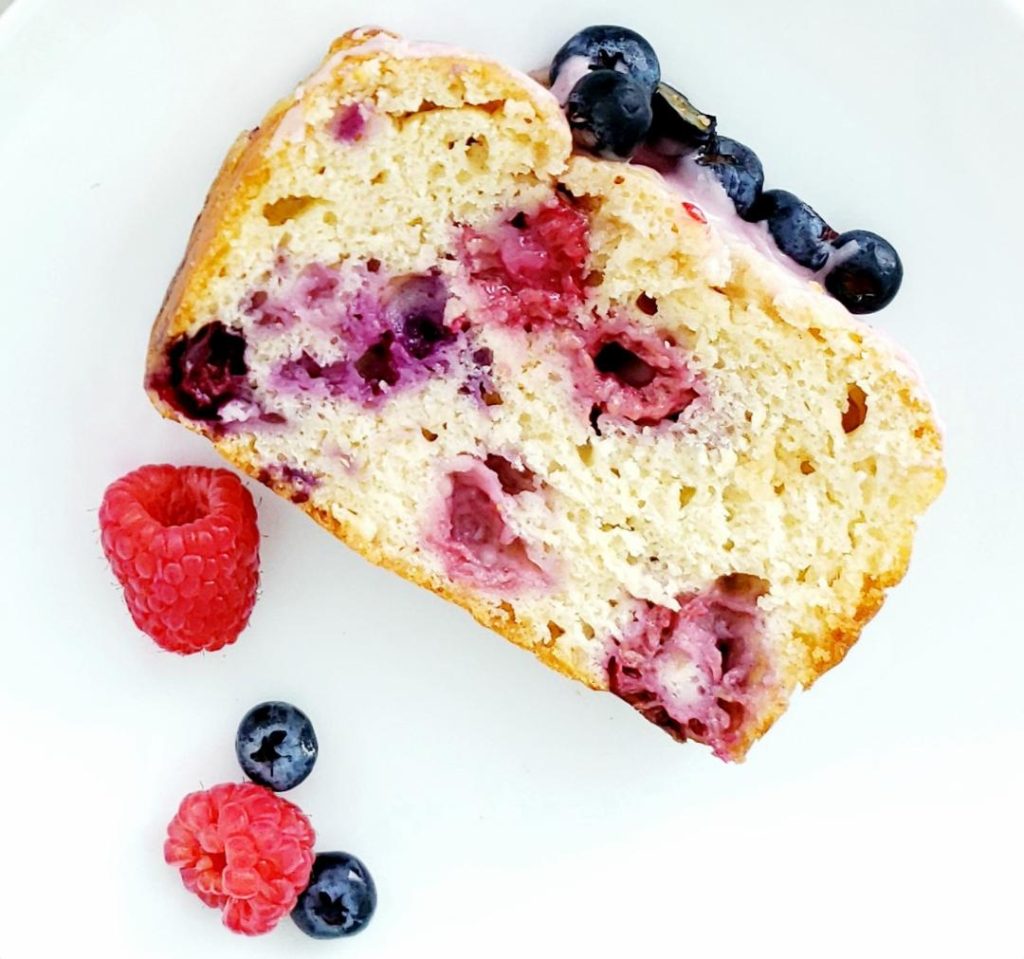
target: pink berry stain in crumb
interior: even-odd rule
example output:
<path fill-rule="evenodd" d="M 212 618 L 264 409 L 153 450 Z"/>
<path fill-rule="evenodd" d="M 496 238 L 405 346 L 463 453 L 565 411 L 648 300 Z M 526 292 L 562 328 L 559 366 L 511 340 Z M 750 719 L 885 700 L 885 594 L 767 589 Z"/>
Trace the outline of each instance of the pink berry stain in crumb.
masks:
<path fill-rule="evenodd" d="M 462 257 L 472 285 L 482 296 L 493 318 L 503 324 L 529 329 L 539 326 L 570 324 L 578 307 L 584 300 L 585 267 L 589 251 L 589 226 L 587 218 L 564 197 L 556 194 L 532 212 L 522 211 L 507 215 L 486 230 L 464 228 L 461 239 Z"/>
<path fill-rule="evenodd" d="M 341 282 L 339 273 L 319 263 L 311 263 L 302 269 L 294 279 L 288 280 L 291 265 L 285 270 L 282 288 L 272 294 L 266 289 L 253 290 L 242 302 L 241 309 L 244 314 L 252 318 L 258 330 L 272 332 L 284 332 L 301 323 L 330 330 L 338 321 L 336 301 Z"/>
<path fill-rule="evenodd" d="M 493 374 L 494 353 L 489 347 L 481 347 L 472 351 L 468 358 L 465 382 L 460 388 L 460 392 L 471 397 L 480 403 L 483 408 L 501 405 L 501 398 L 495 386 Z"/>
<path fill-rule="evenodd" d="M 651 721 L 681 741 L 692 739 L 709 745 L 719 758 L 730 758 L 762 703 L 770 680 L 770 667 L 763 646 L 764 621 L 756 602 L 769 588 L 763 580 L 742 573 L 719 578 L 708 590 L 679 597 L 679 611 L 641 601 L 635 608 L 634 616 L 613 646 L 607 664 L 610 689 Z"/>
<path fill-rule="evenodd" d="M 344 143 L 352 143 L 361 139 L 365 132 L 370 109 L 366 104 L 355 102 L 341 105 L 329 122 L 329 129 L 332 136 L 338 141 Z"/>
<path fill-rule="evenodd" d="M 523 591 L 542 589 L 551 586 L 552 577 L 547 563 L 508 526 L 501 506 L 511 498 L 505 491 L 498 475 L 478 460 L 467 456 L 459 459 L 442 484 L 441 508 L 431 522 L 426 541 L 442 559 L 446 573 L 452 581 L 470 585 L 482 590 L 509 595 Z"/>
<path fill-rule="evenodd" d="M 264 485 L 272 487 L 279 485 L 292 488 L 289 497 L 293 503 L 300 504 L 307 502 L 312 491 L 319 482 L 319 478 L 311 472 L 286 464 L 271 464 L 261 469 L 257 476 L 258 481 Z"/>
<path fill-rule="evenodd" d="M 252 291 L 243 303 L 243 311 L 253 318 L 255 328 L 266 338 L 281 337 L 283 353 L 264 387 L 271 393 L 310 393 L 350 399 L 372 409 L 381 405 L 396 391 L 420 384 L 449 362 L 452 347 L 459 335 L 445 324 L 445 310 L 449 294 L 444 280 L 434 273 L 388 278 L 378 271 L 348 268 L 351 275 L 314 262 L 272 293 L 265 290 Z M 330 348 L 295 348 L 291 343 L 304 326 L 333 340 Z"/>
<path fill-rule="evenodd" d="M 689 366 L 686 353 L 667 333 L 638 327 L 622 319 L 611 319 L 583 332 L 582 343 L 574 343 L 569 351 L 577 392 L 586 407 L 643 426 L 653 426 L 667 419 L 677 419 L 702 393 L 699 379 Z"/>

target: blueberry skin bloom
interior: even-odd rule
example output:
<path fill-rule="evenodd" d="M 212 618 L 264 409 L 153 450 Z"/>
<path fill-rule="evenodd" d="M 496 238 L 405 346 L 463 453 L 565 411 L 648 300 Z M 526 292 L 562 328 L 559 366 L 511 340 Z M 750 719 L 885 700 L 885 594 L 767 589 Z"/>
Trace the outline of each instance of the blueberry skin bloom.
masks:
<path fill-rule="evenodd" d="M 792 193 L 782 190 L 771 190 L 763 193 L 748 217 L 754 220 L 764 220 L 779 250 L 802 266 L 812 270 L 819 270 L 825 265 L 831 254 L 830 242 L 837 235 L 816 211 Z"/>
<path fill-rule="evenodd" d="M 604 69 L 588 73 L 575 86 L 569 96 L 566 106 L 567 118 L 577 145 L 608 159 L 627 159 L 644 138 L 651 126 L 652 113 L 650 96 L 645 89 L 626 75 L 613 70 Z"/>
<path fill-rule="evenodd" d="M 754 151 L 739 142 L 723 136 L 715 136 L 707 147 L 697 155 L 696 162 L 710 169 L 732 201 L 738 214 L 745 219 L 750 218 L 761 195 L 764 179 L 762 164 Z"/>
<path fill-rule="evenodd" d="M 864 230 L 853 230 L 839 235 L 832 244 L 836 251 L 832 265 L 824 280 L 824 284 L 829 293 L 854 314 L 868 314 L 882 309 L 892 301 L 901 286 L 903 274 L 902 263 L 894 247 L 880 235 Z"/>
<path fill-rule="evenodd" d="M 236 734 L 236 755 L 243 772 L 254 782 L 277 792 L 292 789 L 308 777 L 314 766 L 318 751 L 318 743 L 312 724 L 306 714 L 290 703 L 271 701 L 254 706 L 243 718 Z"/>
<path fill-rule="evenodd" d="M 594 25 L 581 30 L 567 41 L 555 55 L 551 65 L 549 79 L 552 86 L 557 82 L 560 72 L 570 58 L 581 57 L 586 61 L 590 70 L 611 69 L 628 75 L 646 90 L 648 98 L 652 95 L 660 80 L 660 65 L 657 55 L 648 41 L 636 32 L 623 27 L 608 25 Z"/>
<path fill-rule="evenodd" d="M 293 920 L 300 930 L 315 939 L 331 939 L 351 936 L 363 930 L 372 917 L 376 908 L 377 896 L 374 882 L 367 868 L 356 856 L 343 852 L 330 852 L 317 855 L 312 870 L 309 885 L 300 895 L 292 914 Z"/>

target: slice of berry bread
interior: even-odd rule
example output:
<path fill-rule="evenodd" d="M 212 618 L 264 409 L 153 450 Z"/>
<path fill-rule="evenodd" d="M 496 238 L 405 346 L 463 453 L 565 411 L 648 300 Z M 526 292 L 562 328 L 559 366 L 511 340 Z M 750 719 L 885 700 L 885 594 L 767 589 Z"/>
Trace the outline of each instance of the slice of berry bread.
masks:
<path fill-rule="evenodd" d="M 361 554 L 463 606 L 486 625 L 595 689 L 610 689 L 676 738 L 705 742 L 722 758 L 739 759 L 782 711 L 790 694 L 839 662 L 907 566 L 914 524 L 944 482 L 939 437 L 926 395 L 897 351 L 823 292 L 736 236 L 718 230 L 651 169 L 572 153 L 570 132 L 557 100 L 541 85 L 494 62 L 444 47 L 411 45 L 385 32 L 364 29 L 338 39 L 321 68 L 233 146 L 210 194 L 153 331 L 146 385 L 159 411 L 206 435 L 228 460 L 291 500 Z"/>

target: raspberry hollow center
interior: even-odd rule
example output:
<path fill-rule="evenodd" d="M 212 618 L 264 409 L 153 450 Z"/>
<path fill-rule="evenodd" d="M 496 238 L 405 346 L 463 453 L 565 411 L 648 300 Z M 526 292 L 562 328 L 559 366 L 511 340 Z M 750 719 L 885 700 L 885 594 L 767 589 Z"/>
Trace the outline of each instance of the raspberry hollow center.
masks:
<path fill-rule="evenodd" d="M 184 526 L 204 518 L 210 511 L 210 505 L 205 493 L 190 486 L 177 485 L 169 491 L 152 490 L 146 495 L 140 496 L 141 505 L 152 518 L 163 527 L 173 527 Z"/>

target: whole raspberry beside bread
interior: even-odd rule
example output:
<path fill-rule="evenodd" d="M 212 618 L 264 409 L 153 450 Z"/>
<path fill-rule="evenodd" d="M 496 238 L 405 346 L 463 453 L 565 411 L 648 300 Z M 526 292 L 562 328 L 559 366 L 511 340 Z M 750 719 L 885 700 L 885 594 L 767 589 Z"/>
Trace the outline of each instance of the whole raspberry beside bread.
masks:
<path fill-rule="evenodd" d="M 259 536 L 253 499 L 235 475 L 223 469 L 148 465 L 131 472 L 107 487 L 100 510 L 101 541 L 106 555 L 124 591 L 126 603 L 136 625 L 164 649 L 183 654 L 216 650 L 235 641 L 248 622 L 257 595 L 259 560 Z"/>
<path fill-rule="evenodd" d="M 294 805 L 259 785 L 226 783 L 185 796 L 169 826 L 163 854 L 166 862 L 179 868 L 184 885 L 210 907 L 222 909 L 224 923 L 230 930 L 248 935 L 258 935 L 269 931 L 294 908 L 299 895 L 308 883 L 313 863 L 314 832 L 306 816 Z"/>

